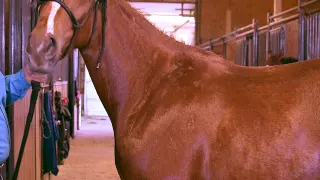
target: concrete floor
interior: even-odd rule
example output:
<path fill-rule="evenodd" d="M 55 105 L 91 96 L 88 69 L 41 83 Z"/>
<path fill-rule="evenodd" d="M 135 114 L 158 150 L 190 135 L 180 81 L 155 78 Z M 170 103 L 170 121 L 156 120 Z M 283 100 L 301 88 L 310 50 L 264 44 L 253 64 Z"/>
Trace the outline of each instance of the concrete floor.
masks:
<path fill-rule="evenodd" d="M 56 180 L 120 180 L 114 162 L 114 149 L 113 130 L 109 118 L 103 118 L 83 117 L 81 130 L 76 133 L 76 138 L 71 140 L 71 147 L 70 151 L 69 156 L 65 161 L 64 165 L 59 166 L 59 173 L 56 177 L 51 174 L 51 179 Z"/>

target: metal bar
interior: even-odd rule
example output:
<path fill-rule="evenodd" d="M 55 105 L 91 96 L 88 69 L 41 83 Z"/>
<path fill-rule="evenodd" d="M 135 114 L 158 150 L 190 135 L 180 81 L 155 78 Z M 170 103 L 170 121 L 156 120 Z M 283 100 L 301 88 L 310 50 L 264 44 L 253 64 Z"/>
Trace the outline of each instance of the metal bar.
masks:
<path fill-rule="evenodd" d="M 313 0 L 308 2 L 302 2 L 300 3 L 301 7 L 306 7 L 313 4 L 315 4 L 315 3 L 320 2 L 319 0 Z M 298 7 L 298 8 L 300 8 Z M 300 1 L 300 0 L 299 0 Z M 298 5 L 299 6 L 299 5 Z"/>
<path fill-rule="evenodd" d="M 243 33 L 236 36 L 238 38 L 246 36 L 253 33 L 254 31 L 255 30 L 250 30 L 248 31 Z"/>
<path fill-rule="evenodd" d="M 250 45 L 250 43 L 249 43 L 250 41 L 247 36 L 246 39 L 246 57 L 245 62 L 246 64 L 244 65 L 249 66 L 250 64 L 250 47 L 249 49 Z"/>
<path fill-rule="evenodd" d="M 223 39 L 223 45 L 222 43 L 223 47 L 223 53 L 224 59 L 227 59 L 227 45 L 224 38 Z"/>
<path fill-rule="evenodd" d="M 242 27 L 236 30 L 235 32 L 238 32 L 243 31 L 248 29 L 253 28 L 253 24 L 249 24 L 249 25 Z"/>
<path fill-rule="evenodd" d="M 305 42 L 305 19 L 304 10 L 301 5 L 302 5 L 302 0 L 298 0 L 299 22 L 299 34 L 298 39 L 299 45 L 298 43 L 299 49 L 299 61 L 304 61 L 305 59 L 305 47 L 306 43 Z"/>
<path fill-rule="evenodd" d="M 318 46 L 317 51 L 317 56 L 316 54 L 317 57 L 315 58 L 320 58 L 320 26 L 319 28 L 320 24 L 320 11 L 317 16 L 318 22 L 318 31 L 317 35 L 318 33 L 318 37 L 316 41 L 317 43 L 317 48 Z"/>
<path fill-rule="evenodd" d="M 213 51 L 214 49 L 214 44 L 212 43 L 210 43 L 210 50 Z"/>
<path fill-rule="evenodd" d="M 298 13 L 299 7 L 297 6 L 279 13 L 269 17 L 271 18 L 269 19 L 272 19 L 283 16 L 284 15 L 288 14 L 292 12 L 297 11 Z M 306 2 L 301 4 L 301 7 L 306 7 L 308 6 L 316 3 L 320 1 L 318 0 L 311 0 L 313 1 Z"/>
<path fill-rule="evenodd" d="M 319 0 L 314 0 L 307 2 L 303 3 L 302 0 L 298 0 L 298 6 L 287 10 L 277 14 L 273 15 L 270 12 L 267 18 L 268 24 L 259 28 L 258 29 L 259 32 L 267 29 L 274 26 L 298 19 L 302 19 L 300 18 L 301 14 L 301 10 L 303 6 L 304 7 L 311 5 L 315 3 L 320 2 Z M 250 25 L 245 26 L 230 33 L 224 35 L 218 38 L 214 39 L 209 42 L 201 44 L 200 47 L 210 45 L 208 44 L 213 43 L 221 41 L 221 39 L 226 38 L 233 35 L 240 33 L 242 31 L 246 30 L 250 28 L 253 28 L 253 24 L 248 24 Z M 298 11 L 298 14 L 292 15 L 275 22 L 272 22 L 273 19 L 295 11 Z M 247 35 L 253 32 L 253 30 L 250 30 L 241 34 L 237 35 L 237 37 L 241 37 L 242 36 Z M 319 11 L 318 8 L 317 10 L 313 10 L 312 13 Z M 231 40 L 227 40 L 228 43 Z M 267 51 L 269 50 L 267 49 L 266 49 Z M 268 37 L 268 32 L 267 35 Z"/>
<path fill-rule="evenodd" d="M 258 29 L 259 32 L 263 31 L 268 29 L 268 25 L 264 25 L 266 26 L 263 26 L 259 28 Z"/>
<path fill-rule="evenodd" d="M 256 19 L 253 19 L 254 30 L 253 33 L 253 60 L 252 65 L 254 66 L 258 66 L 258 62 L 259 54 L 258 50 L 259 50 L 258 40 L 259 36 L 258 28 L 258 24 Z"/>
<path fill-rule="evenodd" d="M 270 46 L 270 32 L 271 28 L 270 23 L 270 17 L 272 14 L 273 13 L 269 12 L 267 14 L 267 22 L 268 26 L 267 24 L 266 40 L 266 60 L 269 60 L 269 56 L 268 56 L 270 49 L 269 50 Z"/>
<path fill-rule="evenodd" d="M 4 75 L 5 73 L 5 39 L 5 10 L 6 4 L 5 6 L 6 1 L 4 0 L 0 0 L 0 70 Z"/>
<path fill-rule="evenodd" d="M 253 28 L 253 24 L 250 24 L 246 26 L 240 28 L 235 31 L 231 32 L 220 37 L 209 41 L 209 42 L 204 43 L 198 46 L 201 46 L 199 47 L 207 46 L 211 43 L 214 43 L 220 41 L 224 38 L 226 38 L 233 35 L 237 34 L 242 31 L 252 28 Z"/>
<path fill-rule="evenodd" d="M 294 7 L 294 8 L 289 9 L 279 13 L 271 16 L 268 18 L 273 19 L 274 19 L 278 17 L 280 17 L 284 15 L 288 14 L 295 11 L 298 11 L 298 7 Z"/>
<path fill-rule="evenodd" d="M 280 24 L 282 24 L 295 20 L 299 18 L 299 15 L 297 14 L 290 16 L 286 18 L 284 18 L 280 20 L 275 22 L 272 22 L 268 25 L 271 27 L 276 26 Z"/>
<path fill-rule="evenodd" d="M 315 52 L 314 48 L 315 48 L 313 44 L 313 41 L 315 37 L 315 31 L 314 33 L 315 28 L 314 24 L 315 24 L 313 16 L 309 16 L 308 19 L 309 17 L 309 21 L 306 20 L 306 23 L 309 22 L 309 29 L 310 27 L 309 33 L 310 33 L 309 35 L 311 42 L 309 42 L 310 43 L 311 43 L 310 49 L 309 51 L 311 55 L 311 59 L 315 58 L 314 57 L 314 52 Z M 307 44 L 306 42 L 307 46 L 308 44 L 308 42 L 306 39 Z M 307 25 L 307 29 L 308 31 L 308 27 Z M 306 38 L 307 40 L 307 37 Z"/>

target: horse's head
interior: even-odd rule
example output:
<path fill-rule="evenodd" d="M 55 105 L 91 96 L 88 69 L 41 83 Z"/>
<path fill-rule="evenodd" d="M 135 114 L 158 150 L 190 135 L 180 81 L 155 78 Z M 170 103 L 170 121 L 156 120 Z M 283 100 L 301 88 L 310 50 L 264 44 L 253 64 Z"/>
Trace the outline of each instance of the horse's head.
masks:
<path fill-rule="evenodd" d="M 48 73 L 53 71 L 55 64 L 67 54 L 74 47 L 82 46 L 84 42 L 88 42 L 90 33 L 74 33 L 79 30 L 84 31 L 89 31 L 92 29 L 82 28 L 82 24 L 86 24 L 88 17 L 94 12 L 93 10 L 96 4 L 96 0 L 41 0 L 41 4 L 39 6 L 39 12 L 38 21 L 29 38 L 29 43 L 26 49 L 26 53 L 28 54 L 31 69 L 35 71 Z"/>

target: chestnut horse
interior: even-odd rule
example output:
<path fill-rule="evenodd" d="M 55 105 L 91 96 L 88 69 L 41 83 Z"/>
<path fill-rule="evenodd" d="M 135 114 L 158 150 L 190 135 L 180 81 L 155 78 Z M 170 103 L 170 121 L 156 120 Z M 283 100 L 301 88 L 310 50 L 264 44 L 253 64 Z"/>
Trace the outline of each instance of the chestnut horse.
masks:
<path fill-rule="evenodd" d="M 74 48 L 79 48 L 87 66 L 98 94 L 112 122 L 115 139 L 115 163 L 121 179 L 153 180 L 186 179 L 192 180 L 205 179 L 239 179 L 243 180 L 274 179 L 320 179 L 320 60 L 301 62 L 281 66 L 259 67 L 245 67 L 233 64 L 210 52 L 178 42 L 164 34 L 145 19 L 142 15 L 123 0 L 96 1 L 92 0 L 45 0 L 41 7 L 38 22 L 30 37 L 27 50 L 33 70 L 51 73 L 57 61 Z M 96 65 L 101 59 L 101 66 L 97 70 Z"/>
<path fill-rule="evenodd" d="M 284 64 L 288 64 L 298 62 L 298 59 L 291 57 L 289 57 L 283 56 L 283 50 L 282 50 L 277 54 L 273 54 L 272 51 L 269 51 L 268 54 L 268 59 L 266 61 L 266 65 L 269 66 L 280 65 Z"/>

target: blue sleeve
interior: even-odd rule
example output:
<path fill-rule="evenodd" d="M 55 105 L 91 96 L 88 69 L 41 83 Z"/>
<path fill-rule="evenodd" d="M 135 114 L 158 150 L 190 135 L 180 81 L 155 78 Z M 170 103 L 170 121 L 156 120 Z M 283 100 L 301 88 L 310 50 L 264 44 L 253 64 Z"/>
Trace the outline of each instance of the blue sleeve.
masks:
<path fill-rule="evenodd" d="M 6 104 L 7 106 L 12 104 L 13 103 L 17 100 L 21 100 L 25 95 L 28 90 L 31 86 L 31 84 L 27 82 L 24 76 L 23 70 L 21 68 L 21 70 L 14 74 L 9 75 L 5 76 L 5 80 L 6 92 L 7 96 L 6 99 Z"/>

